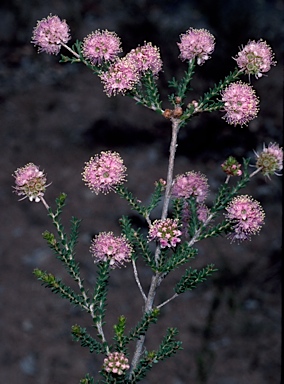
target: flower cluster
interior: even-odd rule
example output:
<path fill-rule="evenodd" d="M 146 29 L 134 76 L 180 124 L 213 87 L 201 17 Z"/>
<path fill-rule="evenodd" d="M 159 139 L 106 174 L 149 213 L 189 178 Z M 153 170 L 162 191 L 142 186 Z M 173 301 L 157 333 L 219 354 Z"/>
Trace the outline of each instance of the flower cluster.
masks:
<path fill-rule="evenodd" d="M 46 177 L 43 171 L 40 170 L 38 166 L 37 166 L 32 163 L 30 163 L 25 166 L 17 169 L 14 173 L 15 181 L 15 193 L 20 196 L 25 196 L 21 200 L 27 198 L 31 201 L 39 202 L 44 195 L 47 186 L 46 183 Z"/>
<path fill-rule="evenodd" d="M 119 375 L 122 375 L 126 370 L 130 368 L 127 357 L 121 352 L 115 352 L 108 354 L 108 355 L 104 360 L 103 369 L 108 372 Z"/>
<path fill-rule="evenodd" d="M 161 248 L 171 247 L 175 247 L 181 240 L 179 237 L 183 234 L 178 228 L 178 220 L 168 218 L 163 220 L 155 220 L 151 225 L 149 229 L 149 233 L 148 237 L 149 241 L 156 240 L 160 243 Z"/>
<path fill-rule="evenodd" d="M 91 158 L 89 161 L 85 163 L 84 171 L 82 174 L 83 180 L 90 189 L 97 194 L 101 192 L 106 194 L 125 181 L 126 172 L 126 168 L 123 163 L 123 160 L 117 152 L 106 151 L 108 152 L 101 152 L 101 154 Z"/>
<path fill-rule="evenodd" d="M 188 202 L 184 201 L 183 203 L 181 216 L 182 222 L 182 233 L 187 239 L 188 235 L 188 228 L 192 217 L 192 213 L 189 205 Z M 210 212 L 209 208 L 203 203 L 199 204 L 197 204 L 196 208 L 196 212 L 197 218 L 201 223 L 205 223 L 207 220 L 209 216 Z"/>
<path fill-rule="evenodd" d="M 222 100 L 224 104 L 224 109 L 226 113 L 223 118 L 230 124 L 236 126 L 237 124 L 244 125 L 255 118 L 257 116 L 259 100 L 255 94 L 254 90 L 251 86 L 240 81 L 235 83 L 230 84 L 222 93 Z"/>
<path fill-rule="evenodd" d="M 34 29 L 31 42 L 35 45 L 39 47 L 39 52 L 45 52 L 48 54 L 53 54 L 57 55 L 60 51 L 62 44 L 66 44 L 71 38 L 69 33 L 70 29 L 65 20 L 61 20 L 58 16 L 49 15 L 48 17 L 38 21 L 36 26 Z"/>
<path fill-rule="evenodd" d="M 247 195 L 241 195 L 236 197 L 230 202 L 226 208 L 225 218 L 232 223 L 233 232 L 228 236 L 233 240 L 242 241 L 250 238 L 250 236 L 259 232 L 264 223 L 264 219 L 265 215 L 263 210 L 259 202 L 255 200 L 251 197 Z"/>
<path fill-rule="evenodd" d="M 242 174 L 241 168 L 241 164 L 232 156 L 229 156 L 221 165 L 222 170 L 229 176 L 241 176 Z"/>
<path fill-rule="evenodd" d="M 151 43 L 147 43 L 142 46 L 137 47 L 136 49 L 132 49 L 126 56 L 130 61 L 132 61 L 138 72 L 142 75 L 148 71 L 151 71 L 155 76 L 161 71 L 162 67 L 162 61 L 160 55 L 159 49 L 155 46 L 154 47 Z"/>
<path fill-rule="evenodd" d="M 276 143 L 269 143 L 269 144 L 266 148 L 264 144 L 263 146 L 263 150 L 259 153 L 255 152 L 255 153 L 257 157 L 256 167 L 261 169 L 261 173 L 262 172 L 264 176 L 268 176 L 268 177 L 273 174 L 280 176 L 278 172 L 281 172 L 283 168 L 283 149 Z"/>
<path fill-rule="evenodd" d="M 180 52 L 179 58 L 183 61 L 188 60 L 192 60 L 197 57 L 197 64 L 202 65 L 205 61 L 209 59 L 214 50 L 215 46 L 215 39 L 213 35 L 204 29 L 197 29 L 191 28 L 184 34 L 180 34 L 180 41 L 182 42 L 176 44 L 179 46 Z"/>
<path fill-rule="evenodd" d="M 109 261 L 111 268 L 119 268 L 125 265 L 125 263 L 131 261 L 132 248 L 125 236 L 121 236 L 117 237 L 111 232 L 102 232 L 93 239 L 90 247 L 90 251 L 94 258 L 96 263 L 104 262 Z"/>
<path fill-rule="evenodd" d="M 186 199 L 191 197 L 191 196 L 195 197 L 198 203 L 203 203 L 207 196 L 209 188 L 208 182 L 206 176 L 198 172 L 191 171 L 181 175 L 178 175 L 175 179 L 173 183 L 172 190 L 172 196 L 176 198 L 184 198 Z"/>
<path fill-rule="evenodd" d="M 135 64 L 131 60 L 126 57 L 118 60 L 110 66 L 109 70 L 105 72 L 100 75 L 101 80 L 104 85 L 104 89 L 106 93 L 109 97 L 118 93 L 124 94 L 128 91 L 132 90 L 134 88 L 140 77 Z"/>
<path fill-rule="evenodd" d="M 84 38 L 82 49 L 83 56 L 87 59 L 94 65 L 98 64 L 99 65 L 104 61 L 114 61 L 117 57 L 118 54 L 122 51 L 120 47 L 121 43 L 120 39 L 115 32 L 110 32 L 107 30 L 101 31 L 97 30 Z"/>
<path fill-rule="evenodd" d="M 257 78 L 260 78 L 264 73 L 268 72 L 271 68 L 271 66 L 277 63 L 273 60 L 274 56 L 271 47 L 264 41 L 260 40 L 256 42 L 254 41 L 249 41 L 247 45 L 240 51 L 235 59 L 239 68 L 249 75 L 253 75 Z"/>

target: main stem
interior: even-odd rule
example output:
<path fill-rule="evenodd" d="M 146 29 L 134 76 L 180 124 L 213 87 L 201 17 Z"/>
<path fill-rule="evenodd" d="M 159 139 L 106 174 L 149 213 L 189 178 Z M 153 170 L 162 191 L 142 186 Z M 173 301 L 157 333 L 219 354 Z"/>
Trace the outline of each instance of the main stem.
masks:
<path fill-rule="evenodd" d="M 173 180 L 173 176 L 174 166 L 177 144 L 177 138 L 180 127 L 180 119 L 172 119 L 172 135 L 170 147 L 170 151 L 168 167 L 166 187 L 165 194 L 162 211 L 161 220 L 166 219 L 168 212 L 169 205 L 171 194 L 171 189 Z M 163 279 L 163 274 L 160 272 L 156 272 L 152 277 L 151 283 L 147 297 L 145 302 L 144 315 L 152 310 L 155 297 L 157 289 Z M 145 341 L 146 336 L 142 335 L 137 342 L 136 347 L 132 361 L 129 376 L 130 379 L 139 362 L 142 352 Z M 161 247 L 157 246 L 155 254 L 155 259 L 157 263 L 160 252 L 160 248 Z"/>

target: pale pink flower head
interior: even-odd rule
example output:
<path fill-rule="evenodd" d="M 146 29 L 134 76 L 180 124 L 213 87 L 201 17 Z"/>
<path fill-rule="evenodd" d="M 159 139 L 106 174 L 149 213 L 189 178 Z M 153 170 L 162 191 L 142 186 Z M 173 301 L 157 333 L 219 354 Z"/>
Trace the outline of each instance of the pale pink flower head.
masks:
<path fill-rule="evenodd" d="M 83 180 L 90 189 L 97 194 L 100 192 L 106 194 L 113 190 L 119 185 L 120 185 L 125 181 L 126 173 L 126 168 L 120 155 L 116 152 L 106 151 L 105 153 L 104 151 L 99 154 L 93 157 L 87 162 L 85 164 L 84 171 L 82 174 Z"/>
<path fill-rule="evenodd" d="M 126 370 L 128 370 L 130 367 L 128 359 L 122 352 L 112 352 L 114 353 L 109 353 L 107 357 L 104 360 L 103 369 L 107 372 L 115 374 L 120 375 L 124 374 Z"/>
<path fill-rule="evenodd" d="M 259 110 L 258 106 L 259 104 L 259 100 L 251 86 L 240 81 L 235 83 L 230 84 L 222 93 L 222 100 L 224 104 L 224 109 L 226 113 L 223 118 L 230 124 L 236 126 L 237 124 L 241 125 L 245 125 L 256 117 Z"/>
<path fill-rule="evenodd" d="M 112 269 L 121 267 L 131 260 L 132 248 L 130 244 L 127 240 L 125 236 L 116 236 L 111 232 L 101 232 L 93 239 L 90 248 L 91 253 L 94 258 L 94 262 L 97 263 L 105 262 L 109 261 Z"/>
<path fill-rule="evenodd" d="M 200 203 L 204 202 L 207 196 L 209 189 L 208 182 L 206 176 L 198 172 L 191 171 L 184 174 L 178 175 L 175 179 L 173 183 L 172 190 L 172 196 L 176 198 L 183 198 L 187 199 L 191 197 L 191 196 L 195 197 L 197 202 Z"/>
<path fill-rule="evenodd" d="M 118 54 L 122 51 L 121 46 L 120 48 L 121 43 L 120 39 L 115 32 L 110 32 L 107 30 L 101 31 L 97 30 L 84 38 L 83 42 L 82 51 L 83 56 L 87 59 L 94 65 L 98 64 L 99 66 L 104 61 L 114 61 L 117 57 Z"/>
<path fill-rule="evenodd" d="M 229 176 L 241 176 L 242 174 L 241 168 L 241 164 L 232 156 L 229 156 L 221 165 L 222 170 Z"/>
<path fill-rule="evenodd" d="M 169 247 L 174 247 L 181 241 L 180 237 L 182 233 L 178 228 L 178 220 L 174 219 L 166 218 L 168 219 L 155 220 L 151 225 L 149 229 L 149 233 L 148 237 L 149 241 L 155 240 L 159 242 L 162 249 L 163 248 Z"/>
<path fill-rule="evenodd" d="M 43 171 L 40 170 L 38 166 L 37 166 L 32 163 L 28 163 L 25 167 L 19 168 L 15 171 L 13 175 L 15 178 L 15 184 L 14 188 L 15 192 L 18 196 L 23 196 L 21 200 L 27 198 L 31 201 L 39 202 L 44 195 L 47 186 L 46 181 L 46 177 Z"/>
<path fill-rule="evenodd" d="M 140 79 L 140 77 L 136 67 L 134 63 L 126 57 L 125 58 L 119 59 L 109 67 L 108 71 L 105 72 L 100 75 L 101 80 L 104 85 L 104 90 L 109 97 L 115 95 L 119 93 L 124 94 L 128 91 L 132 90 Z"/>
<path fill-rule="evenodd" d="M 283 168 L 283 148 L 278 146 L 280 145 L 276 143 L 269 143 L 269 144 L 266 148 L 264 144 L 263 146 L 263 150 L 259 153 L 255 152 L 257 159 L 256 164 L 256 168 L 261 168 L 261 173 L 262 171 L 263 175 L 269 177 L 274 174 L 278 176 L 282 175 L 278 173 L 281 172 Z"/>
<path fill-rule="evenodd" d="M 71 38 L 69 34 L 70 30 L 65 20 L 61 20 L 58 16 L 49 15 L 48 17 L 38 21 L 36 26 L 33 31 L 32 40 L 31 42 L 36 46 L 38 46 L 38 52 L 45 52 L 48 54 L 53 54 L 57 55 L 60 51 L 62 44 L 66 44 Z"/>
<path fill-rule="evenodd" d="M 150 43 L 145 43 L 144 45 L 132 50 L 125 56 L 132 61 L 138 72 L 143 74 L 148 71 L 151 71 L 155 76 L 161 71 L 162 67 L 162 60 L 161 60 L 159 48 L 158 48 Z"/>
<path fill-rule="evenodd" d="M 234 59 L 235 59 L 239 68 L 249 75 L 253 75 L 257 78 L 260 78 L 262 75 L 270 70 L 272 65 L 276 65 L 273 52 L 270 46 L 264 41 L 260 39 L 259 41 L 249 41 L 247 45 L 244 47 L 242 49 Z"/>
<path fill-rule="evenodd" d="M 215 46 L 215 39 L 213 35 L 208 31 L 204 29 L 198 29 L 190 28 L 185 34 L 181 34 L 180 37 L 181 42 L 176 44 L 179 46 L 180 52 L 179 58 L 183 61 L 188 60 L 192 60 L 197 57 L 197 64 L 202 65 L 205 61 L 209 59 L 214 50 Z"/>
<path fill-rule="evenodd" d="M 231 222 L 233 231 L 229 236 L 233 241 L 238 240 L 236 241 L 240 242 L 244 240 L 250 239 L 251 235 L 257 234 L 263 226 L 265 214 L 259 202 L 255 200 L 251 197 L 247 195 L 241 195 L 236 197 L 230 202 L 226 208 L 225 208 L 227 212 L 225 214 L 226 219 Z"/>
<path fill-rule="evenodd" d="M 199 221 L 205 223 L 209 216 L 210 212 L 209 208 L 204 204 L 202 203 L 197 206 L 197 217 Z"/>
<path fill-rule="evenodd" d="M 192 213 L 190 208 L 188 202 L 184 201 L 181 214 L 182 222 L 182 232 L 185 237 L 188 237 L 188 233 L 187 229 L 189 225 L 190 221 L 192 217 Z M 198 220 L 202 223 L 206 222 L 210 214 L 210 211 L 208 207 L 203 203 L 199 204 L 197 204 L 196 208 L 196 212 Z"/>

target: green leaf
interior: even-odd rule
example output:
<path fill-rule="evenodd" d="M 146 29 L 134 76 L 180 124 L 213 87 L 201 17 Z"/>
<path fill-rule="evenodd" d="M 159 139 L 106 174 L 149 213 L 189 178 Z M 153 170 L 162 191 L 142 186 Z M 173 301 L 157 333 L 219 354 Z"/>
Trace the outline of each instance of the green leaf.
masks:
<path fill-rule="evenodd" d="M 83 296 L 81 295 L 76 294 L 70 287 L 64 284 L 61 280 L 56 278 L 53 274 L 49 273 L 48 273 L 37 268 L 32 271 L 37 278 L 37 279 L 41 281 L 44 286 L 50 288 L 53 293 L 59 293 L 64 299 L 68 299 L 72 304 L 78 306 L 82 309 L 86 310 L 87 312 L 91 312 L 90 311 L 89 307 L 87 307 Z"/>
<path fill-rule="evenodd" d="M 216 269 L 215 269 L 213 264 L 211 264 L 200 270 L 190 268 L 186 270 L 185 274 L 182 276 L 180 280 L 176 285 L 174 289 L 177 294 L 180 294 L 188 290 L 192 290 L 192 289 L 196 288 L 197 284 L 198 284 L 204 281 L 215 272 L 218 270 Z"/>
<path fill-rule="evenodd" d="M 88 347 L 91 353 L 95 352 L 98 354 L 106 354 L 107 350 L 105 345 L 91 337 L 89 333 L 86 330 L 86 328 L 83 328 L 77 324 L 72 326 L 71 332 L 74 340 L 80 343 L 82 347 Z"/>

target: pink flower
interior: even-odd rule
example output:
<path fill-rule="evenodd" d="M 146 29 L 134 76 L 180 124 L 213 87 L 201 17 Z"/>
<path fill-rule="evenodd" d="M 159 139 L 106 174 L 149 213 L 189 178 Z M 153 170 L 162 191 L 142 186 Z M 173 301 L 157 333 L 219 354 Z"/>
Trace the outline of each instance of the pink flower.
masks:
<path fill-rule="evenodd" d="M 49 54 L 53 54 L 57 55 L 60 51 L 62 44 L 66 44 L 71 38 L 69 33 L 70 29 L 65 20 L 61 20 L 58 16 L 49 15 L 48 17 L 38 21 L 36 26 L 34 29 L 31 42 L 39 47 L 39 52 L 45 52 Z"/>
<path fill-rule="evenodd" d="M 179 58 L 183 61 L 188 60 L 192 60 L 197 57 L 197 64 L 202 65 L 205 61 L 209 59 L 214 50 L 215 44 L 215 40 L 214 36 L 204 29 L 198 29 L 190 28 L 185 34 L 181 34 L 180 37 L 181 42 L 176 44 L 179 46 L 180 52 Z"/>
<path fill-rule="evenodd" d="M 172 190 L 172 196 L 178 198 L 184 198 L 186 199 L 192 196 L 196 197 L 196 202 L 200 203 L 204 202 L 207 196 L 209 188 L 206 176 L 202 174 L 197 172 L 192 171 L 181 175 L 178 175 L 175 179 L 173 183 Z"/>
<path fill-rule="evenodd" d="M 240 176 L 242 175 L 242 171 L 240 170 L 241 166 L 238 162 L 233 156 L 229 156 L 227 160 L 222 164 L 221 165 L 222 170 L 228 175 L 231 176 Z"/>
<path fill-rule="evenodd" d="M 120 39 L 115 32 L 103 31 L 98 30 L 93 32 L 84 38 L 83 42 L 82 53 L 85 58 L 89 60 L 93 65 L 100 64 L 104 61 L 112 61 L 116 59 L 118 54 L 122 51 L 120 47 L 121 43 Z"/>
<path fill-rule="evenodd" d="M 255 152 L 257 158 L 256 167 L 257 168 L 261 168 L 261 173 L 262 171 L 263 175 L 268 177 L 273 174 L 277 175 L 278 176 L 282 176 L 277 172 L 281 172 L 283 168 L 283 151 L 282 147 L 279 147 L 279 144 L 275 143 L 269 143 L 268 147 L 263 146 L 263 150 L 259 153 Z"/>
<path fill-rule="evenodd" d="M 121 352 L 112 352 L 114 353 L 109 353 L 107 357 L 104 360 L 103 368 L 105 371 L 113 373 L 113 374 L 122 375 L 126 370 L 130 368 L 127 357 Z"/>
<path fill-rule="evenodd" d="M 131 261 L 132 248 L 125 236 L 120 236 L 118 237 L 114 236 L 112 232 L 107 232 L 109 233 L 102 232 L 93 239 L 91 244 L 90 251 L 94 258 L 96 263 L 110 261 L 110 267 L 114 269 L 115 268 L 124 266 L 125 263 Z"/>
<path fill-rule="evenodd" d="M 274 56 L 273 52 L 271 48 L 265 41 L 260 40 L 256 42 L 254 41 L 249 41 L 247 45 L 240 51 L 235 59 L 239 68 L 249 75 L 253 75 L 257 78 L 260 78 L 262 75 L 270 70 L 272 65 L 276 65 L 276 61 L 273 61 Z"/>
<path fill-rule="evenodd" d="M 247 84 L 240 82 L 230 84 L 223 92 L 222 95 L 222 100 L 224 104 L 224 109 L 226 113 L 223 118 L 230 124 L 235 126 L 238 124 L 245 125 L 256 117 L 258 112 L 258 108 L 259 100 L 256 95 L 252 87 Z"/>
<path fill-rule="evenodd" d="M 14 172 L 15 182 L 15 193 L 20 196 L 25 196 L 21 200 L 27 198 L 31 201 L 39 202 L 44 195 L 47 186 L 46 183 L 46 177 L 43 172 L 38 169 L 40 168 L 32 163 L 28 163 L 25 167 L 19 168 Z"/>
<path fill-rule="evenodd" d="M 132 61 L 125 57 L 126 58 L 119 59 L 114 63 L 110 66 L 109 70 L 100 75 L 101 80 L 104 85 L 104 89 L 106 93 L 109 97 L 118 93 L 125 94 L 126 91 L 132 90 L 140 78 L 136 67 Z"/>
<path fill-rule="evenodd" d="M 130 61 L 132 61 L 138 72 L 142 74 L 150 70 L 155 76 L 161 71 L 162 67 L 162 62 L 159 50 L 156 46 L 152 46 L 152 43 L 148 43 L 138 47 L 136 49 L 132 49 L 126 56 Z"/>
<path fill-rule="evenodd" d="M 121 184 L 125 181 L 126 172 L 126 168 L 123 163 L 123 161 L 118 153 L 115 152 L 107 151 L 93 157 L 87 163 L 86 161 L 83 174 L 83 180 L 90 189 L 97 194 L 100 192 L 107 194 L 112 190 L 115 190 L 115 187 Z"/>
<path fill-rule="evenodd" d="M 170 247 L 174 247 L 181 241 L 179 237 L 181 236 L 182 232 L 178 228 L 178 220 L 168 218 L 163 220 L 155 220 L 149 229 L 149 235 L 148 237 L 149 241 L 156 240 L 160 243 L 162 249 L 163 248 Z"/>
<path fill-rule="evenodd" d="M 192 214 L 188 203 L 186 201 L 183 203 L 182 212 L 182 232 L 184 236 L 188 237 L 188 228 Z M 197 204 L 196 211 L 198 220 L 202 223 L 205 223 L 209 216 L 210 212 L 209 208 L 204 204 L 202 202 L 201 204 Z"/>
<path fill-rule="evenodd" d="M 233 232 L 229 236 L 233 241 L 237 240 L 239 242 L 250 238 L 250 236 L 259 232 L 264 223 L 264 219 L 265 215 L 263 210 L 259 202 L 255 200 L 251 197 L 247 195 L 241 195 L 236 197 L 230 202 L 226 208 L 227 213 L 225 213 L 225 218 L 232 223 Z"/>

